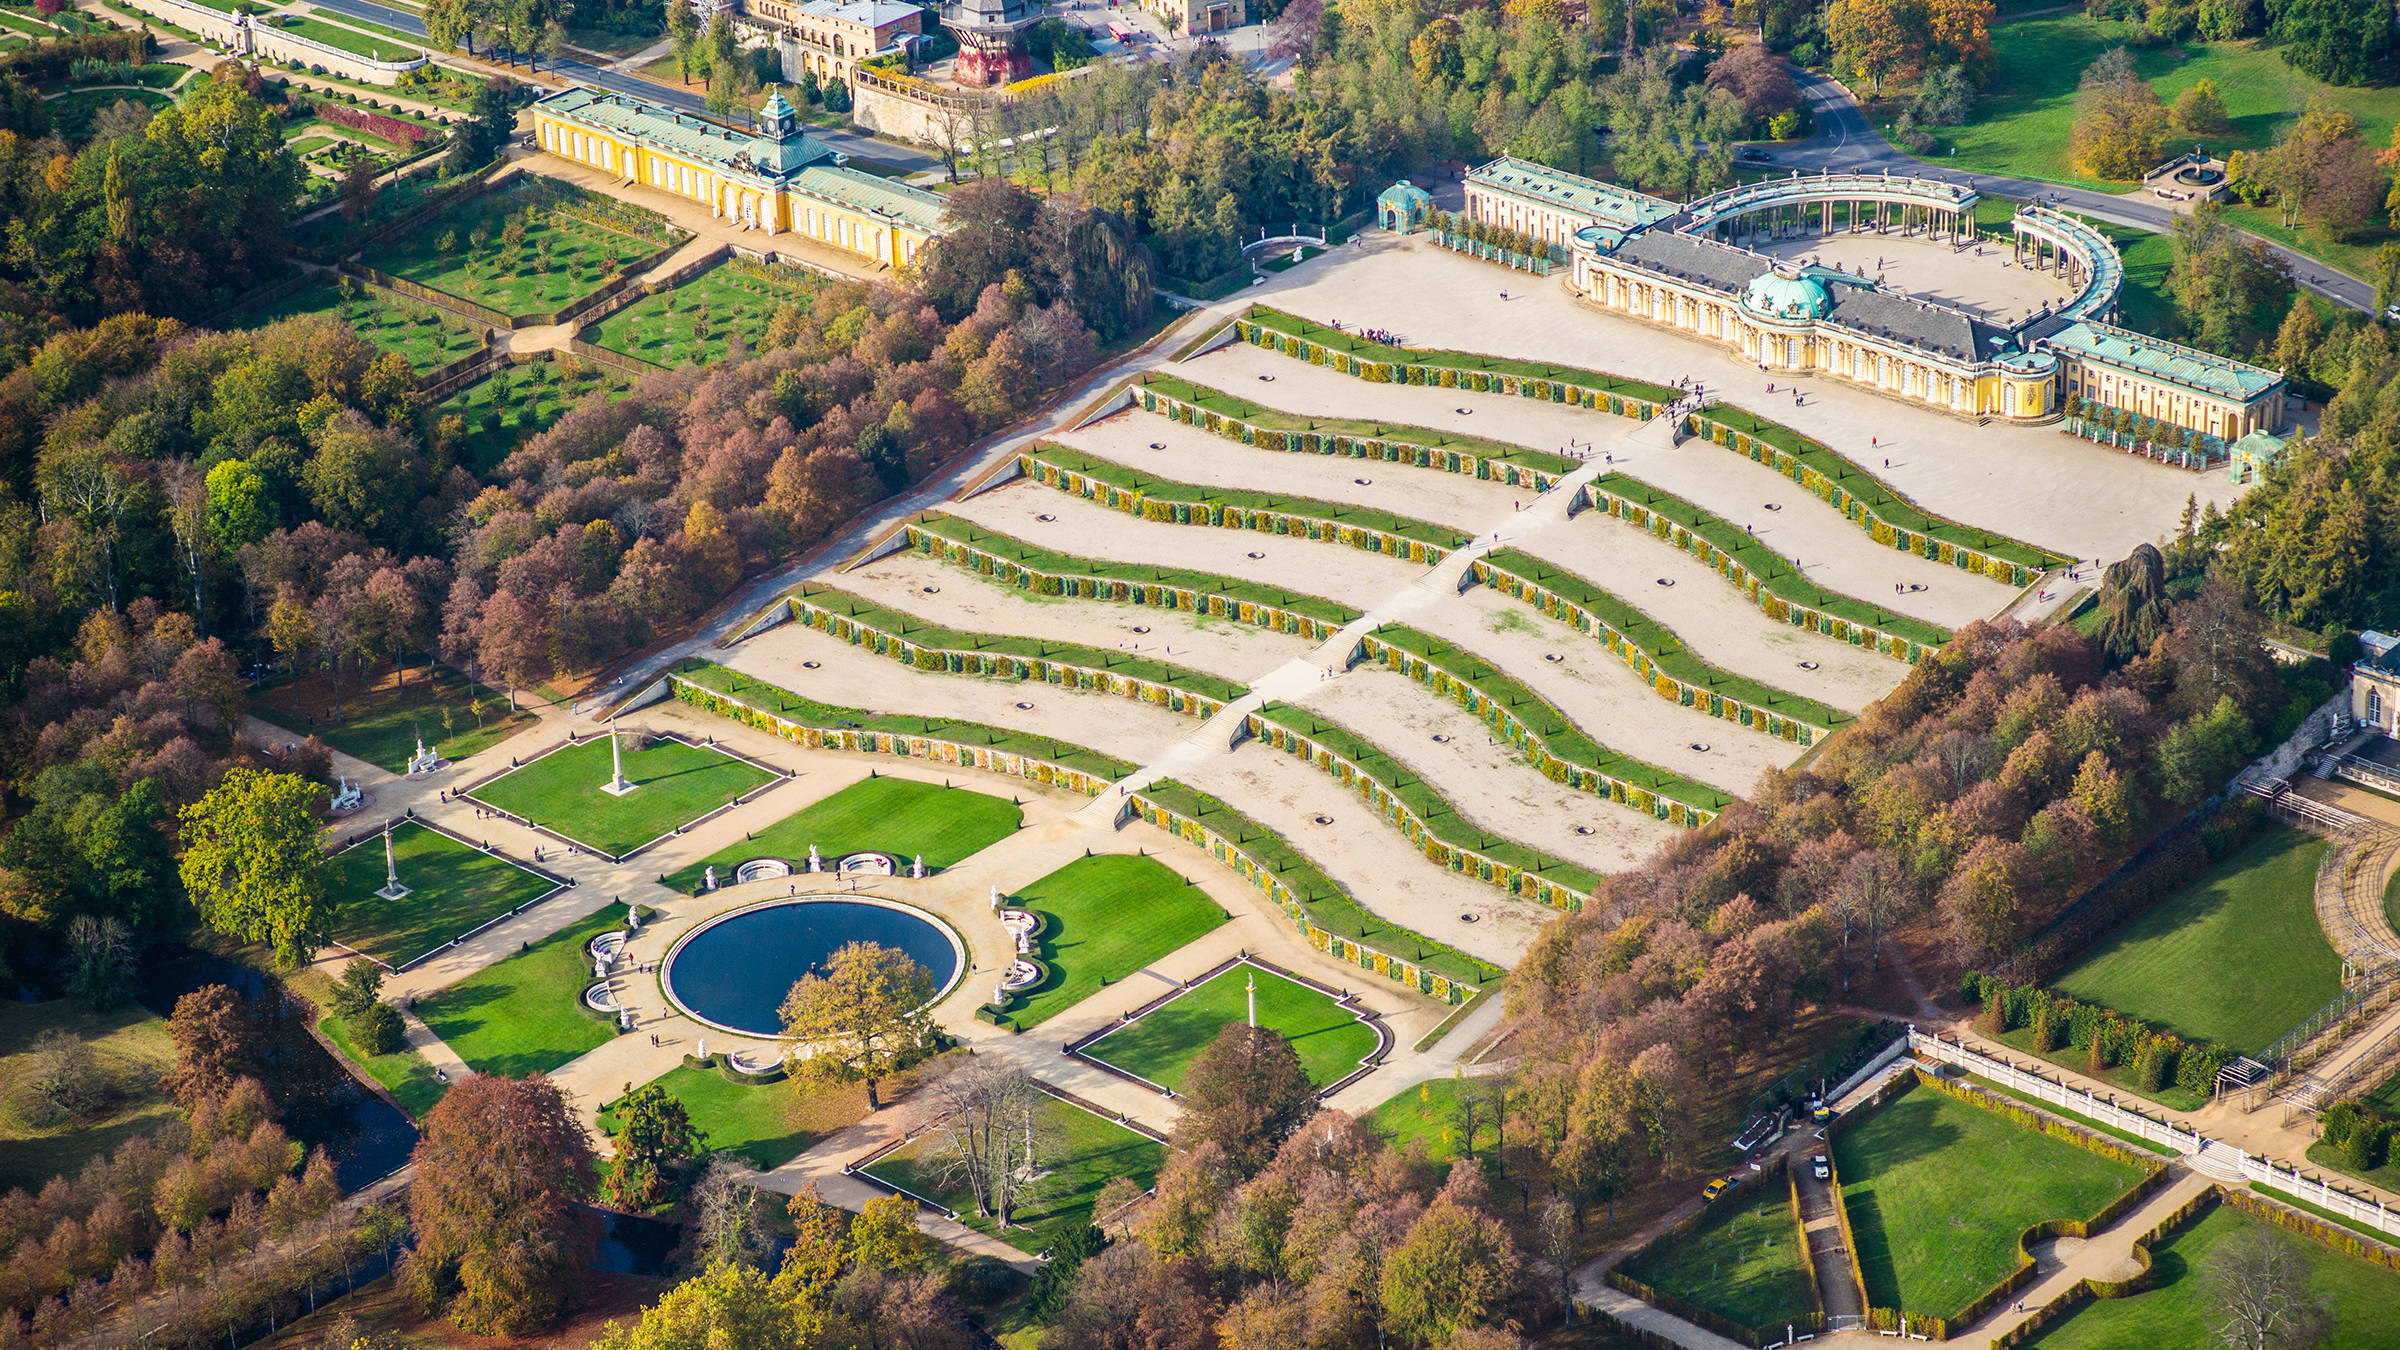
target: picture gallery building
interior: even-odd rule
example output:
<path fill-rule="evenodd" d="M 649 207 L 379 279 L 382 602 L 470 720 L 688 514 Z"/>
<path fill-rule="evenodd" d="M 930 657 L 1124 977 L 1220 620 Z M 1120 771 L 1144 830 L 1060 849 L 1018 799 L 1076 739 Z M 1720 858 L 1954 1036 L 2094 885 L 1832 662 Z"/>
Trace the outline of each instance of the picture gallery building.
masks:
<path fill-rule="evenodd" d="M 1504 158 L 1468 171 L 1466 215 L 1546 242 L 1569 262 L 1575 292 L 1598 307 L 1722 343 L 1769 372 L 1829 375 L 1966 418 L 2037 422 L 2056 418 L 2074 397 L 2086 413 L 2109 407 L 2192 432 L 2215 451 L 2251 433 L 2283 428 L 2285 383 L 2281 373 L 2186 347 L 2114 325 L 2123 266 L 2107 237 L 2076 217 L 2041 206 L 2022 206 L 2009 224 L 2018 264 L 2058 273 L 2071 294 L 2012 324 L 1998 324 L 1971 310 L 1914 296 L 1861 275 L 1757 252 L 1744 244 L 1846 232 L 1886 234 L 1965 247 L 1978 241 L 1973 190 L 1936 180 L 1857 174 L 1799 175 L 1738 186 L 1680 205 L 1529 162 Z"/>
<path fill-rule="evenodd" d="M 846 166 L 832 148 L 798 130 L 796 112 L 778 91 L 760 108 L 755 135 L 628 96 L 577 86 L 545 97 L 532 106 L 540 148 L 616 176 L 627 184 L 648 186 L 706 206 L 714 216 L 769 235 L 795 233 L 880 264 L 912 262 L 926 243 L 944 233 L 945 204 L 942 197 Z"/>

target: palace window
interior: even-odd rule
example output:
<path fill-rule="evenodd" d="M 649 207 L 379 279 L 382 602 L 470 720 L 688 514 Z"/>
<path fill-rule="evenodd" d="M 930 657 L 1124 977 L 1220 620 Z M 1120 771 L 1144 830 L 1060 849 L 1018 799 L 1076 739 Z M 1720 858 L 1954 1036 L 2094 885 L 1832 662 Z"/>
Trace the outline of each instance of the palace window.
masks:
<path fill-rule="evenodd" d="M 2366 704 L 2368 722 L 2381 726 L 2383 721 L 2382 698 L 2380 689 L 2371 686 L 2368 690 Z"/>

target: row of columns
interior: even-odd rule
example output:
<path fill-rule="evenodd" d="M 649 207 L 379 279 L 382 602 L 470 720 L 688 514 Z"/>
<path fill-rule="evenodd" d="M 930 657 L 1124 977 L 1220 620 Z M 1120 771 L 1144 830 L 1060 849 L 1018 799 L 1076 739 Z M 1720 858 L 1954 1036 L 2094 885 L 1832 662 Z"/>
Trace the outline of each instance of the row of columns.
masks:
<path fill-rule="evenodd" d="M 1818 236 L 1836 233 L 1836 212 L 1839 207 L 1842 233 L 1915 234 L 1956 244 L 1971 242 L 1979 236 L 1971 215 L 1951 207 L 1876 199 L 1831 199 L 1774 205 L 1719 221 L 1712 229 L 1718 239 L 1733 241 L 1805 237 L 1812 232 Z"/>
<path fill-rule="evenodd" d="M 1975 378 L 1836 338 L 1774 332 L 1743 321 L 1729 302 L 1692 297 L 1665 285 L 1603 271 L 1586 276 L 1583 291 L 1609 309 L 1728 343 L 1752 361 L 1774 370 L 1829 374 L 1913 401 L 1943 408 L 1963 416 L 2018 410 L 1975 406 Z"/>

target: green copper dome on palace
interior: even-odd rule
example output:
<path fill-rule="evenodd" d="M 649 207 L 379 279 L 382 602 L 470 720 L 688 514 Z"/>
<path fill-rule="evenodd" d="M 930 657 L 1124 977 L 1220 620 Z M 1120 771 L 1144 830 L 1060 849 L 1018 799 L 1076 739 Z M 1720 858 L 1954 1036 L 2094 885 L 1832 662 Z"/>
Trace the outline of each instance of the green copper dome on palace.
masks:
<path fill-rule="evenodd" d="M 1744 299 L 1745 307 L 1768 317 L 1796 319 L 1820 319 L 1832 308 L 1831 298 L 1824 283 L 1817 278 L 1771 271 L 1755 278 L 1749 283 Z"/>

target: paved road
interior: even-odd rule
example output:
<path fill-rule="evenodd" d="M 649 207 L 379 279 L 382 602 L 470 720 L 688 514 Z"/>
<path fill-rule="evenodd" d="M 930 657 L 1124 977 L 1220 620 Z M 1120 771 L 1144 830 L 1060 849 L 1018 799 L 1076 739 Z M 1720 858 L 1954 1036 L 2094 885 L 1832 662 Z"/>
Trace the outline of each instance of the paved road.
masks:
<path fill-rule="evenodd" d="M 1890 145 L 1874 130 L 1864 110 L 1841 84 L 1816 72 L 1794 69 L 1793 73 L 1816 118 L 1818 133 L 1809 140 L 1760 148 L 1766 158 L 1747 163 L 1806 170 L 1911 173 L 1971 186 L 1975 191 L 2013 198 L 2040 198 L 2111 223 L 2155 233 L 2167 233 L 2176 214 L 2164 203 L 2032 180 L 1967 172 L 1920 160 Z M 2372 311 L 2375 287 L 2312 258 L 2263 240 L 2288 266 L 2302 287 L 2353 309 Z"/>
<path fill-rule="evenodd" d="M 630 94 L 679 111 L 704 116 L 709 115 L 699 92 L 653 82 L 627 73 L 607 69 L 570 57 L 564 57 L 548 66 L 549 72 L 569 80 L 618 93 Z M 806 132 L 838 151 L 915 172 L 942 167 L 939 160 L 922 151 L 855 131 L 809 126 Z M 399 30 L 430 42 L 419 15 L 368 0 L 312 0 L 318 7 Z"/>

